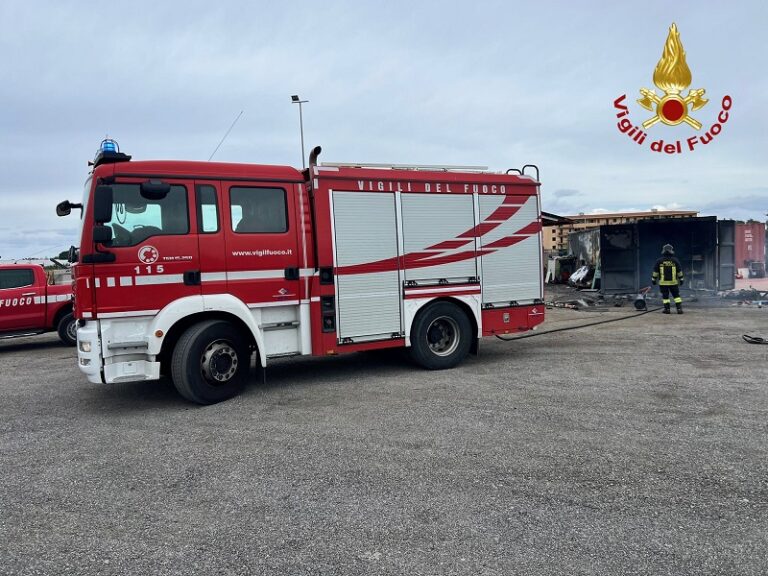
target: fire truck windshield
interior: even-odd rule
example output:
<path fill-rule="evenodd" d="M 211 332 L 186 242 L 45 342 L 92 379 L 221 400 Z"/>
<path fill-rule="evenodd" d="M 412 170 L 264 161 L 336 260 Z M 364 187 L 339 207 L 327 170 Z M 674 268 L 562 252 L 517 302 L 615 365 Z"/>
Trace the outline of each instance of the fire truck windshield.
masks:
<path fill-rule="evenodd" d="M 84 217 L 88 208 L 92 181 L 92 177 L 90 175 L 85 182 L 84 187 L 82 202 L 82 207 L 80 215 L 79 233 L 78 237 L 82 236 Z"/>
<path fill-rule="evenodd" d="M 174 185 L 165 197 L 158 199 L 148 199 L 144 197 L 138 184 L 113 184 L 113 202 L 112 219 L 105 224 L 111 227 L 113 232 L 112 246 L 116 247 L 137 245 L 151 236 L 185 234 L 189 232 L 189 224 L 186 189 L 182 186 Z"/>

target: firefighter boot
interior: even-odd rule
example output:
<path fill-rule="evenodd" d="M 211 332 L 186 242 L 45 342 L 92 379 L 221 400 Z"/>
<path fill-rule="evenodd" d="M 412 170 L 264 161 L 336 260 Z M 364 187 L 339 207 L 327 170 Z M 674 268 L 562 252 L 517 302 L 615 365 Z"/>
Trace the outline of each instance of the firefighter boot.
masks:
<path fill-rule="evenodd" d="M 663 314 L 670 314 L 670 306 L 667 302 L 667 304 L 664 304 Z"/>
<path fill-rule="evenodd" d="M 683 309 L 681 304 L 679 303 L 676 304 L 677 314 L 683 314 Z"/>

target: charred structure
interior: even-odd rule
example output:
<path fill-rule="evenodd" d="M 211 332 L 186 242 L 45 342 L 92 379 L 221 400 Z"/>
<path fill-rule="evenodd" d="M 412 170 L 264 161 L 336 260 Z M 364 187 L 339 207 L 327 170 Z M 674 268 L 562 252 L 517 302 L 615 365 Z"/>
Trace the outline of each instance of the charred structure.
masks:
<path fill-rule="evenodd" d="M 718 221 L 716 217 L 701 217 L 697 218 L 646 220 L 624 224 L 610 225 L 571 234 L 569 238 L 570 253 L 599 271 L 601 293 L 607 294 L 636 293 L 650 284 L 651 270 L 664 244 L 672 244 L 678 257 L 682 263 L 688 289 L 719 291 L 733 289 L 736 270 L 735 253 L 735 222 L 727 220 Z"/>

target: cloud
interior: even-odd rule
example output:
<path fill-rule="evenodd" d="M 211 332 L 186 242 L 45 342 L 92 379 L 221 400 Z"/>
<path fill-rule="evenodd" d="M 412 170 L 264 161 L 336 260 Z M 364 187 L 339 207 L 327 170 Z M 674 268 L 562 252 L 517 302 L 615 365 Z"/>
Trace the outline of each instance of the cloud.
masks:
<path fill-rule="evenodd" d="M 727 209 L 731 208 L 742 209 L 751 209 L 764 212 L 768 211 L 768 189 L 767 187 L 761 195 L 731 196 L 727 198 L 710 202 L 703 206 L 708 209 Z"/>
<path fill-rule="evenodd" d="M 727 197 L 727 199 L 718 200 L 707 203 L 702 206 L 701 211 L 702 215 L 713 214 L 725 219 L 748 220 L 752 219 L 762 221 L 766 220 L 768 216 L 768 187 L 760 194 Z"/>
<path fill-rule="evenodd" d="M 77 230 L 75 226 L 67 229 L 19 228 L 9 231 L 0 229 L 0 257 L 4 260 L 13 260 L 22 258 L 55 256 L 76 243 Z"/>
<path fill-rule="evenodd" d="M 664 211 L 676 211 L 685 209 L 682 205 L 676 202 L 672 202 L 665 204 L 655 204 L 651 206 L 651 210 Z"/>
<path fill-rule="evenodd" d="M 579 190 L 571 189 L 558 189 L 552 193 L 556 198 L 560 198 L 578 196 L 583 195 Z"/>

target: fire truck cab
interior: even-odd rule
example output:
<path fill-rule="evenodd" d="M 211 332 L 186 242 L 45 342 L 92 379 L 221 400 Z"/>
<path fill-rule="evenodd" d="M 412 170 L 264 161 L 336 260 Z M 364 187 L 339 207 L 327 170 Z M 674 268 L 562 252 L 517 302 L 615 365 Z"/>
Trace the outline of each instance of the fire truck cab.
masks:
<path fill-rule="evenodd" d="M 28 263 L 0 264 L 0 339 L 21 337 L 57 331 L 61 342 L 73 347 L 76 343 L 76 324 L 72 311 L 73 307 L 71 283 L 65 273 L 66 283 L 56 282 L 57 278 L 55 273 L 48 274 L 41 264 Z"/>
<path fill-rule="evenodd" d="M 204 404 L 220 401 L 239 392 L 249 377 L 252 354 L 263 369 L 271 359 L 296 355 L 331 355 L 378 348 L 407 347 L 416 363 L 430 369 L 451 368 L 477 347 L 479 337 L 530 330 L 544 320 L 539 181 L 523 172 L 495 173 L 473 169 L 404 166 L 317 164 L 318 147 L 312 153 L 307 171 L 284 166 L 176 161 L 136 161 L 112 148 L 98 153 L 84 192 L 80 251 L 75 270 L 78 364 L 91 382 L 111 383 L 155 379 L 167 373 L 185 399 Z"/>

